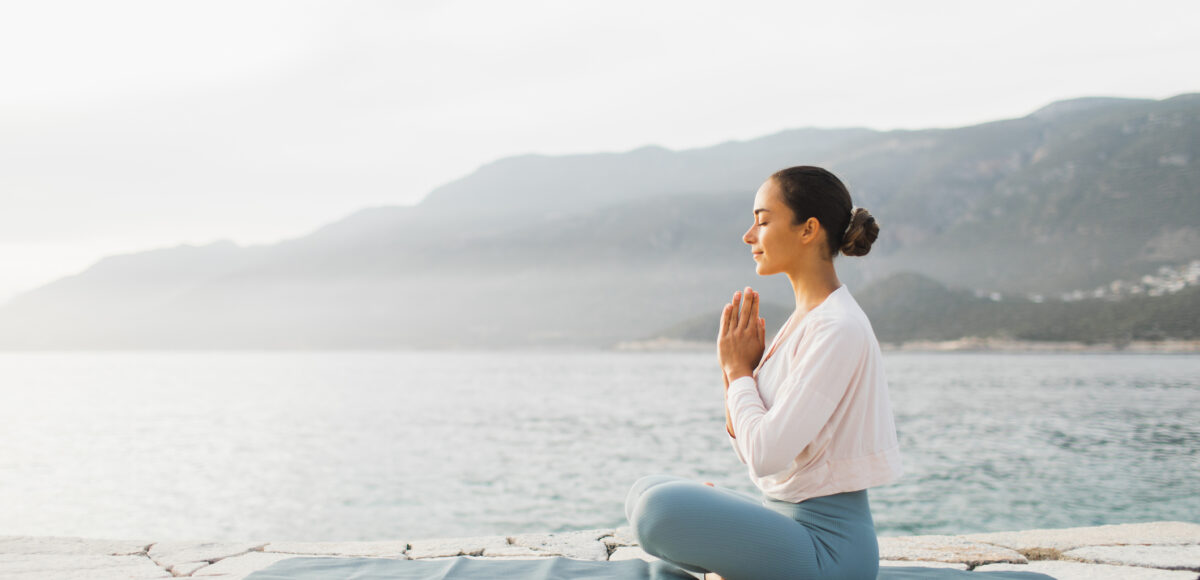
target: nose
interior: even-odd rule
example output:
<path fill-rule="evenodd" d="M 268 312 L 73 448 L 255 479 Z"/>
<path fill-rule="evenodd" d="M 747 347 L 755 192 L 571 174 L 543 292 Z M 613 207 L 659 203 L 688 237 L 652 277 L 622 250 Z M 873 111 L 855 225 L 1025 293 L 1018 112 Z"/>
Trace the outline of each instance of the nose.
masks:
<path fill-rule="evenodd" d="M 748 244 L 754 244 L 754 235 L 755 227 L 756 226 L 752 225 L 743 236 L 743 241 Z"/>

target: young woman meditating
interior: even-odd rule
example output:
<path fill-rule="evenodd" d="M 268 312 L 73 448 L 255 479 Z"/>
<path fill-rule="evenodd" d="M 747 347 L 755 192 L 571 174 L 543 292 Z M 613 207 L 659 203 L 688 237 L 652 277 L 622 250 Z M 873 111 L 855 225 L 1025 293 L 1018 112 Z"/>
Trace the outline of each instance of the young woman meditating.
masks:
<path fill-rule="evenodd" d="M 753 212 L 755 221 L 742 239 L 750 245 L 760 276 L 786 272 L 794 287 L 796 308 L 764 357 L 765 324 L 758 314 L 758 294 L 751 289 L 736 293 L 721 315 L 718 353 L 726 384 L 726 427 L 732 447 L 763 495 L 761 499 L 676 477 L 660 475 L 643 477 L 635 483 L 625 502 L 626 515 L 643 549 L 662 561 L 589 561 L 563 557 L 522 560 L 467 557 L 431 560 L 320 558 L 288 559 L 250 576 L 256 580 L 323 580 L 330 577 L 387 578 L 402 580 L 544 580 L 570 578 L 621 580 L 685 580 L 690 576 L 682 570 L 718 574 L 728 580 L 878 580 L 903 580 L 1054 580 L 1048 576 L 1027 572 L 977 572 L 919 567 L 879 567 L 878 547 L 866 489 L 895 480 L 901 473 L 900 457 L 879 347 L 868 320 L 834 272 L 834 255 L 866 255 L 879 230 L 869 212 L 853 207 L 845 187 L 834 175 L 817 167 L 795 167 L 777 172 L 757 191 Z"/>
<path fill-rule="evenodd" d="M 764 357 L 765 321 L 758 316 L 759 295 L 749 287 L 735 294 L 721 315 L 717 354 L 725 377 L 726 427 L 731 444 L 763 499 L 665 474 L 643 477 L 635 483 L 626 500 L 626 515 L 644 551 L 692 572 L 713 572 L 728 580 L 819 579 L 876 580 L 878 569 L 878 547 L 866 489 L 895 481 L 903 471 L 880 349 L 867 317 L 835 273 L 835 255 L 865 256 L 880 229 L 868 210 L 854 207 L 846 187 L 835 175 L 819 167 L 798 166 L 775 172 L 756 192 L 753 209 L 754 222 L 742 238 L 750 247 L 758 275 L 787 274 L 794 290 L 795 308 Z"/>

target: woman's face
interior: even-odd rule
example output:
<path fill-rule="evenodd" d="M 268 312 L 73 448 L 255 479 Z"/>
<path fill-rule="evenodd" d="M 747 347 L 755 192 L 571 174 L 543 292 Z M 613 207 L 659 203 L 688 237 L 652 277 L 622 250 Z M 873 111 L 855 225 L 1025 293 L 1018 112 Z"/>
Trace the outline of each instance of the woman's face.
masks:
<path fill-rule="evenodd" d="M 793 225 L 794 214 L 785 202 L 774 180 L 768 179 L 757 191 L 753 205 L 754 223 L 742 238 L 750 247 L 755 261 L 757 274 L 766 276 L 782 272 L 794 271 L 801 261 L 810 258 L 812 247 L 811 241 L 820 233 L 816 220 L 812 218 L 799 225 Z"/>

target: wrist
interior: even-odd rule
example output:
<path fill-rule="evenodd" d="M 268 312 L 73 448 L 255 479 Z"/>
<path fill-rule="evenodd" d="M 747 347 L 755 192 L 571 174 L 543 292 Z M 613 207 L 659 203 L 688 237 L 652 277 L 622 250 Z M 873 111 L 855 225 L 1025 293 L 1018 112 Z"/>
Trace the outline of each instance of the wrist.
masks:
<path fill-rule="evenodd" d="M 731 383 L 740 378 L 745 377 L 753 377 L 753 371 L 748 368 L 738 367 L 734 368 L 726 369 L 726 375 L 728 383 Z"/>

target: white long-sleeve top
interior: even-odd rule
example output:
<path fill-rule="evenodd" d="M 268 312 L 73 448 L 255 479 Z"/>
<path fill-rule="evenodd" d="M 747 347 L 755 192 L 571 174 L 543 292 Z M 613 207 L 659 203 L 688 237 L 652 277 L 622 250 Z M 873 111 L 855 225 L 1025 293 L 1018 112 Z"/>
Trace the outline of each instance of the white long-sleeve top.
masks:
<path fill-rule="evenodd" d="M 730 441 L 741 462 L 747 465 L 752 482 L 768 497 L 791 502 L 886 484 L 899 478 L 903 470 L 879 344 L 865 315 L 844 284 L 801 318 L 786 335 L 777 334 L 767 355 L 753 376 L 740 377 L 730 383 L 726 397 L 734 434 Z"/>

